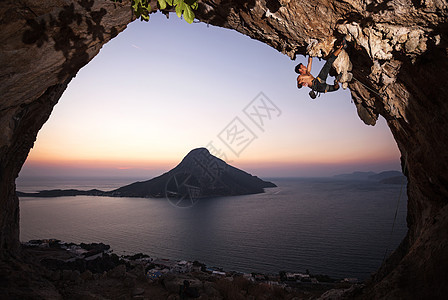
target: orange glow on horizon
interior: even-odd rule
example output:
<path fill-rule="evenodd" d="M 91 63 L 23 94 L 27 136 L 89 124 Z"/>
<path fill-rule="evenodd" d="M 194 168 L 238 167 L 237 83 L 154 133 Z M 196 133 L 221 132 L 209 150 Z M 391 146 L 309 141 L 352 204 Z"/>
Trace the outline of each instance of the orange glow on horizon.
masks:
<path fill-rule="evenodd" d="M 62 159 L 44 160 L 28 159 L 25 164 L 29 167 L 59 167 L 72 168 L 95 169 L 115 169 L 119 170 L 144 169 L 148 170 L 159 169 L 169 169 L 174 167 L 180 162 L 176 162 L 167 160 L 163 161 L 157 160 L 145 160 L 147 161 L 139 160 L 126 160 L 128 161 L 89 159 Z"/>
<path fill-rule="evenodd" d="M 290 155 L 279 158 L 272 159 L 272 157 L 263 156 L 240 159 L 233 161 L 236 163 L 243 165 L 273 166 L 284 165 L 302 165 L 340 164 L 369 163 L 374 163 L 394 161 L 396 160 L 396 153 L 385 152 L 381 153 L 376 152 L 374 153 L 354 153 L 356 154 L 346 153 L 318 154 L 312 155 L 298 155 L 294 157 Z"/>
<path fill-rule="evenodd" d="M 41 166 L 52 167 L 82 168 L 89 169 L 109 169 L 126 170 L 139 169 L 143 170 L 164 169 L 168 170 L 173 168 L 181 162 L 182 158 L 175 160 L 112 160 L 88 159 L 44 160 L 28 159 L 26 163 L 28 167 L 43 167 Z M 324 159 L 298 159 L 289 161 L 285 159 L 277 160 L 261 160 L 259 161 L 252 159 L 229 161 L 227 163 L 240 169 L 251 168 L 272 168 L 310 166 L 339 165 L 372 164 L 393 162 L 397 159 L 389 157 L 383 157 L 367 158 L 363 157 L 357 158 L 346 158 L 332 159 L 328 158 Z"/>

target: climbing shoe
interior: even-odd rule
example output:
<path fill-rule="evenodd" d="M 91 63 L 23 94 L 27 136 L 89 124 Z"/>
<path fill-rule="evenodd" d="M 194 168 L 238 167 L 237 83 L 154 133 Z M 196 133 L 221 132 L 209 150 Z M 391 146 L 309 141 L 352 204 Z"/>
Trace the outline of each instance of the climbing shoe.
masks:
<path fill-rule="evenodd" d="M 347 49 L 348 46 L 347 43 L 345 36 L 341 41 L 337 43 L 337 47 L 343 46 L 342 47 L 343 49 Z"/>
<path fill-rule="evenodd" d="M 333 86 L 335 91 L 337 91 L 338 90 L 340 86 L 339 87 L 339 83 L 336 79 L 334 82 L 334 85 Z"/>

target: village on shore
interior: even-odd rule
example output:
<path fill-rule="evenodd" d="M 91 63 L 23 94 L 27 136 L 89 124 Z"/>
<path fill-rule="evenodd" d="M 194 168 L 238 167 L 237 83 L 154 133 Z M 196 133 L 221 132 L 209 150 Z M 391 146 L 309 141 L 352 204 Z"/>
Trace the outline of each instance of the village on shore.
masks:
<path fill-rule="evenodd" d="M 49 270 L 47 276 L 56 282 L 64 281 L 63 287 L 67 287 L 67 281 L 73 283 L 84 283 L 89 280 L 100 280 L 104 278 L 121 278 L 127 287 L 134 287 L 131 299 L 145 298 L 145 290 L 150 286 L 137 287 L 136 281 L 144 281 L 150 284 L 162 287 L 168 294 L 177 295 L 182 299 L 196 298 L 203 299 L 219 299 L 223 292 L 219 292 L 220 282 L 227 282 L 231 285 L 233 284 L 242 290 L 234 292 L 248 296 L 249 288 L 246 292 L 241 287 L 251 285 L 266 288 L 276 292 L 283 291 L 288 294 L 294 295 L 298 292 L 317 296 L 331 289 L 349 289 L 361 285 L 356 278 L 335 279 L 325 275 L 312 275 L 307 269 L 305 273 L 281 271 L 277 274 L 245 273 L 226 271 L 220 268 L 210 267 L 197 261 L 174 260 L 161 258 L 153 258 L 141 253 L 133 255 L 119 256 L 113 253 L 109 246 L 102 243 L 80 244 L 68 243 L 53 239 L 45 240 L 32 240 L 23 244 L 24 248 L 43 252 L 47 249 L 58 251 L 58 255 L 53 254 L 49 257 L 42 256 L 40 262 Z M 184 298 L 181 297 L 184 290 Z"/>

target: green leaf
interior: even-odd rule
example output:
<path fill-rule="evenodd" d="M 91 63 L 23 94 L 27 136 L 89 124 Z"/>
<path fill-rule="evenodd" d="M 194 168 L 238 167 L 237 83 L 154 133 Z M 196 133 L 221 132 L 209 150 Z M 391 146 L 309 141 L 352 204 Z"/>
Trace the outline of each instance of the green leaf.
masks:
<path fill-rule="evenodd" d="M 183 16 L 186 21 L 191 24 L 194 21 L 195 15 L 193 11 L 198 8 L 198 0 L 157 0 L 158 5 L 159 9 L 163 10 L 170 6 L 175 8 L 176 15 L 180 18 Z M 149 16 L 151 12 L 150 0 L 131 0 L 131 6 L 136 17 L 139 18 L 143 21 L 148 21 L 150 17 Z M 112 1 L 118 1 L 114 0 Z"/>
<path fill-rule="evenodd" d="M 165 0 L 158 0 L 159 7 L 161 10 L 166 9 L 167 5 L 167 1 Z"/>
<path fill-rule="evenodd" d="M 190 6 L 186 5 L 185 8 L 183 15 L 186 22 L 190 24 L 193 23 L 195 15 L 192 10 Z"/>
<path fill-rule="evenodd" d="M 142 14 L 141 17 L 141 21 L 145 21 L 148 22 L 150 18 L 149 15 Z"/>
<path fill-rule="evenodd" d="M 135 13 L 138 9 L 140 3 L 141 5 L 141 0 L 133 0 L 132 3 L 132 5 L 131 5 L 133 9 L 133 10 Z"/>
<path fill-rule="evenodd" d="M 147 0 L 132 0 L 131 5 L 134 13 L 136 17 L 141 19 L 141 21 L 149 21 L 149 16 L 151 9 L 150 2 Z"/>
<path fill-rule="evenodd" d="M 186 4 L 182 1 L 179 1 L 179 2 L 176 7 L 175 10 L 178 17 L 181 18 L 185 5 Z"/>

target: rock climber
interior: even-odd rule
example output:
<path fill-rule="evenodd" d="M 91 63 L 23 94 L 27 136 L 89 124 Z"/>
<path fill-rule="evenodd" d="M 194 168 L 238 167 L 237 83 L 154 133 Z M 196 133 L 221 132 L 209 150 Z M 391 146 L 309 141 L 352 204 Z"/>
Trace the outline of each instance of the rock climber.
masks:
<path fill-rule="evenodd" d="M 326 84 L 326 80 L 330 71 L 330 69 L 340 52 L 347 47 L 345 39 L 344 39 L 337 45 L 336 49 L 330 56 L 322 68 L 319 74 L 316 78 L 311 74 L 312 60 L 311 56 L 308 57 L 308 64 L 306 67 L 300 62 L 295 68 L 295 72 L 299 74 L 297 78 L 297 87 L 301 88 L 304 86 L 311 88 L 311 90 L 309 94 L 312 99 L 316 98 L 316 92 L 323 93 L 335 91 L 339 89 L 339 83 L 336 78 L 333 85 Z"/>

